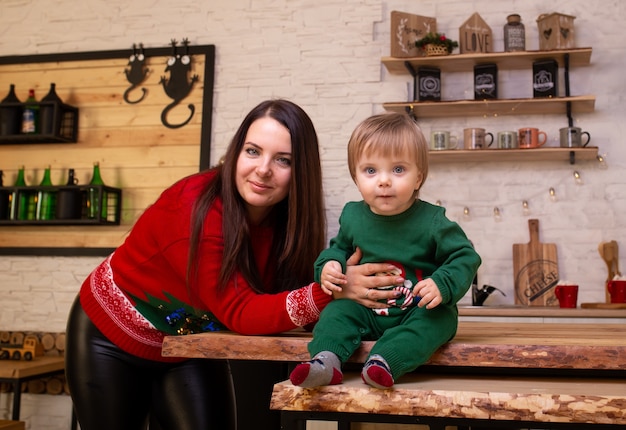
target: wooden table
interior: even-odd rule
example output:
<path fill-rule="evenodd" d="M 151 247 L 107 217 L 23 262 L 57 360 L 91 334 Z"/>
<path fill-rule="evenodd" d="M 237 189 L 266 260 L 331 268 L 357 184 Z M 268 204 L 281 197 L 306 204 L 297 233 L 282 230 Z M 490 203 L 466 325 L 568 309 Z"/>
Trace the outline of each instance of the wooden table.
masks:
<path fill-rule="evenodd" d="M 31 361 L 17 360 L 0 360 L 0 382 L 4 382 L 12 384 L 13 390 L 13 401 L 12 420 L 18 421 L 20 416 L 21 394 L 21 384 L 27 381 L 57 374 L 63 374 L 65 363 L 64 357 L 57 357 L 44 356 L 37 357 Z"/>
<path fill-rule="evenodd" d="M 456 337 L 442 347 L 432 356 L 427 365 L 441 367 L 458 367 L 550 369 L 605 370 L 626 371 L 626 327 L 619 324 L 553 324 L 461 322 Z M 306 346 L 311 339 L 311 334 L 303 331 L 294 331 L 270 336 L 243 336 L 229 332 L 216 332 L 182 336 L 170 336 L 165 338 L 162 352 L 163 356 L 243 360 L 260 360 L 297 362 L 310 360 Z M 351 358 L 352 362 L 364 362 L 374 342 L 366 340 Z"/>
<path fill-rule="evenodd" d="M 610 425 L 626 426 L 626 324 L 560 324 L 461 322 L 456 337 L 438 350 L 424 367 L 399 379 L 392 390 L 375 390 L 361 382 L 358 374 L 347 374 L 344 384 L 313 389 L 296 388 L 288 381 L 275 384 L 271 408 L 281 410 L 285 428 L 302 428 L 302 422 L 308 419 L 329 419 L 340 422 L 340 429 L 349 428 L 349 421 L 419 423 L 427 420 L 433 427 L 478 422 L 484 425 L 506 422 L 510 425 L 535 422 L 550 423 L 551 428 L 586 428 Z M 312 335 L 304 332 L 291 332 L 273 336 L 244 336 L 225 332 L 165 338 L 162 355 L 187 357 L 298 362 L 310 359 L 306 346 Z M 349 361 L 363 363 L 374 342 L 364 342 Z"/>

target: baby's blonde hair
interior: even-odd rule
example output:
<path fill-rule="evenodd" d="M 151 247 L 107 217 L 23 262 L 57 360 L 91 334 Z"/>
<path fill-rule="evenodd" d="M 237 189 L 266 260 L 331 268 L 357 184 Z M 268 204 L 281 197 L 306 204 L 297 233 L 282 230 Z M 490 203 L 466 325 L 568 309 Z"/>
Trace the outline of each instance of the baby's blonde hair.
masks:
<path fill-rule="evenodd" d="M 385 113 L 372 116 L 364 120 L 356 127 L 351 136 L 348 145 L 348 168 L 354 181 L 356 174 L 356 166 L 363 155 L 371 155 L 383 157 L 389 157 L 395 155 L 405 155 L 414 160 L 419 172 L 423 175 L 422 186 L 425 181 L 428 173 L 428 144 L 419 126 L 408 115 L 400 113 Z"/>

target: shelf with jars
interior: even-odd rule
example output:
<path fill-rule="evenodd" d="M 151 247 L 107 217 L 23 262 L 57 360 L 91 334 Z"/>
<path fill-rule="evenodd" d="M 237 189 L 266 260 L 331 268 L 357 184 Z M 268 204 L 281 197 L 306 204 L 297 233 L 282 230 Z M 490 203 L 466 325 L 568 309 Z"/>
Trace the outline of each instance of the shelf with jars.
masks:
<path fill-rule="evenodd" d="M 393 111 L 404 111 L 418 118 L 433 118 L 457 116 L 490 116 L 587 113 L 595 110 L 595 96 L 591 95 L 572 96 L 567 93 L 565 97 L 530 98 L 434 101 L 392 102 L 383 104 L 385 109 Z M 568 72 L 570 67 L 590 65 L 591 48 L 570 49 L 545 51 L 526 51 L 458 54 L 436 57 L 419 57 L 405 58 L 383 57 L 382 62 L 391 74 L 409 74 L 416 80 L 419 67 L 436 68 L 443 72 L 455 72 L 470 71 L 476 65 L 489 63 L 503 69 L 520 69 L 531 68 L 533 63 L 539 60 L 553 59 Z M 569 73 L 564 73 L 567 81 Z M 569 82 L 564 86 L 569 90 Z"/>
<path fill-rule="evenodd" d="M 16 181 L 13 186 L 3 186 L 0 181 L 0 226 L 11 226 L 38 225 L 42 226 L 63 225 L 119 225 L 121 220 L 121 204 L 122 190 L 104 185 L 100 175 L 99 164 L 95 163 L 91 183 L 83 185 L 76 185 L 73 168 L 69 170 L 67 185 L 54 186 L 50 180 L 50 167 L 46 168 L 43 179 L 39 185 L 26 185 L 24 178 L 24 167 L 19 169 Z M 0 170 L 0 179 L 3 175 Z"/>
<path fill-rule="evenodd" d="M 77 143 L 78 125 L 78 108 L 66 104 L 57 96 L 54 83 L 52 83 L 48 94 L 40 101 L 35 101 L 33 89 L 29 90 L 29 98 L 24 102 L 20 102 L 15 93 L 15 86 L 11 85 L 9 93 L 0 103 L 0 144 L 6 145 L 19 144 L 64 143 Z"/>
<path fill-rule="evenodd" d="M 382 62 L 390 74 L 410 74 L 413 78 L 415 101 L 382 103 L 385 110 L 406 113 L 416 119 L 458 117 L 497 117 L 527 115 L 567 115 L 570 127 L 573 125 L 572 114 L 589 113 L 595 111 L 595 96 L 589 95 L 571 96 L 569 86 L 569 68 L 575 66 L 586 66 L 590 64 L 592 48 L 573 48 L 544 51 L 525 51 L 455 54 L 446 56 L 401 58 L 383 57 Z M 550 59 L 564 69 L 565 96 L 561 97 L 557 96 L 507 99 L 490 98 L 466 100 L 418 100 L 415 91 L 418 86 L 418 71 L 422 68 L 438 69 L 442 72 L 467 72 L 478 66 L 488 64 L 504 69 L 531 69 L 536 62 Z M 519 161 L 568 160 L 572 165 L 576 159 L 583 160 L 597 159 L 598 155 L 598 147 L 546 147 L 527 149 L 500 149 L 431 151 L 431 161 L 436 162 L 496 161 Z"/>

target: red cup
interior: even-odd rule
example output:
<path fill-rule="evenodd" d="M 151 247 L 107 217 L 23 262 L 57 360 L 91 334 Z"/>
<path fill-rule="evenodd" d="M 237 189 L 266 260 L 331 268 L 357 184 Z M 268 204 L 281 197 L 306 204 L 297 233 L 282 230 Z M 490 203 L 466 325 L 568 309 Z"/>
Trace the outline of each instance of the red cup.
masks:
<path fill-rule="evenodd" d="M 555 289 L 555 294 L 559 302 L 560 308 L 576 308 L 577 306 L 578 285 L 557 285 Z"/>
<path fill-rule="evenodd" d="M 607 286 L 610 297 L 611 303 L 626 303 L 626 280 L 612 280 L 608 282 Z"/>

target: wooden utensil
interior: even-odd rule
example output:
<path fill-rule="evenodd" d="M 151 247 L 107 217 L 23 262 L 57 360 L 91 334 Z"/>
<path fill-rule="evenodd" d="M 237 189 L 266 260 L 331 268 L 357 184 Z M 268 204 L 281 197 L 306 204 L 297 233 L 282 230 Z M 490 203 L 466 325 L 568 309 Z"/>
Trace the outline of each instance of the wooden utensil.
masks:
<path fill-rule="evenodd" d="M 530 306 L 558 306 L 558 301 L 553 291 L 559 280 L 557 253 L 556 244 L 546 243 L 541 243 L 539 239 L 539 219 L 529 219 L 529 226 L 530 240 L 528 244 L 513 244 L 513 261 L 515 296 L 515 303 Z"/>
<path fill-rule="evenodd" d="M 606 303 L 610 303 L 610 295 L 606 286 L 607 286 L 608 282 L 613 279 L 616 275 L 621 276 L 619 269 L 619 254 L 617 241 L 613 240 L 608 242 L 601 242 L 599 245 L 598 250 L 602 258 L 605 262 L 607 266 L 608 273 L 607 278 L 605 284 L 605 295 Z"/>

